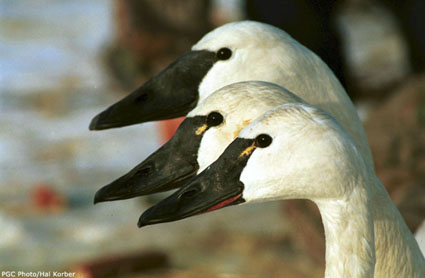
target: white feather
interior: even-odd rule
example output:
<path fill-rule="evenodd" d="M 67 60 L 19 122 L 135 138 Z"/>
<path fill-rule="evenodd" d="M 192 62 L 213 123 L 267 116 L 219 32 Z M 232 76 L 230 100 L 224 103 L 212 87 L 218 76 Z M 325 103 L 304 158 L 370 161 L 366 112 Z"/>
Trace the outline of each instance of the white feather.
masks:
<path fill-rule="evenodd" d="M 251 81 L 229 85 L 212 94 L 196 107 L 188 116 L 207 115 L 214 110 L 223 114 L 225 120 L 221 125 L 208 129 L 204 134 L 198 154 L 198 161 L 201 170 L 213 163 L 235 137 L 254 138 L 261 133 L 267 133 L 273 137 L 273 143 L 268 148 L 255 150 L 241 176 L 241 181 L 246 185 L 242 197 L 249 202 L 283 199 L 306 198 L 313 200 L 319 205 L 327 234 L 328 263 L 328 277 L 344 277 L 343 273 L 348 267 L 365 266 L 356 270 L 360 273 L 367 273 L 368 262 L 373 262 L 373 248 L 376 253 L 375 277 L 423 277 L 425 268 L 420 268 L 424 262 L 416 242 L 383 186 L 363 158 L 349 135 L 338 122 L 326 112 L 310 105 L 284 88 L 267 82 Z M 350 232 L 355 230 L 356 225 L 368 225 L 360 234 L 358 241 L 362 243 L 359 250 L 364 253 L 364 258 L 359 252 L 340 261 L 339 258 L 346 243 L 353 243 L 354 235 Z M 351 210 L 341 211 L 343 207 Z M 351 277 L 369 277 L 357 275 Z"/>
<path fill-rule="evenodd" d="M 260 134 L 268 134 L 274 139 L 269 147 L 255 149 L 241 175 L 240 179 L 244 185 L 243 197 L 247 202 L 283 199 L 309 199 L 317 204 L 321 213 L 326 235 L 326 277 L 425 277 L 425 260 L 415 240 L 386 191 L 376 192 L 377 178 L 371 173 L 350 137 L 336 121 L 324 111 L 306 104 L 295 103 L 282 105 L 264 114 L 241 131 L 239 138 L 254 138 Z"/>
<path fill-rule="evenodd" d="M 242 21 L 227 24 L 217 28 L 204 36 L 198 43 L 193 46 L 191 50 L 207 50 L 215 52 L 224 47 L 231 49 L 233 53 L 229 60 L 216 62 L 203 79 L 199 86 L 200 103 L 215 91 L 227 85 L 241 81 L 258 80 L 266 81 L 278 84 L 286 88 L 309 103 L 325 110 L 335 117 L 350 134 L 368 165 L 373 169 L 373 161 L 365 132 L 353 105 L 340 83 L 325 63 L 315 54 L 300 44 L 285 32 L 273 26 L 253 21 Z"/>

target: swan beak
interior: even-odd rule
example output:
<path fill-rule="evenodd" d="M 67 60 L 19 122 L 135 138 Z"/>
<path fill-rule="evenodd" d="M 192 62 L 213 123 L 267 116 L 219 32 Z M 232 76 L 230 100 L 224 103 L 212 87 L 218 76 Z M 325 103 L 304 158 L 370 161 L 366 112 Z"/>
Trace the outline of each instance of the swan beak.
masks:
<path fill-rule="evenodd" d="M 135 91 L 111 106 L 93 118 L 89 127 L 90 130 L 100 130 L 121 127 L 145 122 L 169 119 L 184 116 L 196 106 L 199 97 L 198 92 L 198 88 L 201 81 L 216 61 L 215 53 L 207 51 L 190 51 L 178 59 Z"/>
<path fill-rule="evenodd" d="M 240 179 L 240 175 L 253 151 L 244 154 L 245 150 L 253 145 L 254 139 L 237 138 L 216 161 L 182 188 L 157 204 L 145 211 L 141 216 L 138 223 L 139 227 L 155 224 L 174 221 L 189 217 L 195 215 L 212 211 L 226 206 L 239 204 L 245 202 L 242 196 L 244 186 Z"/>
<path fill-rule="evenodd" d="M 98 190 L 95 195 L 94 203 L 127 199 L 139 196 L 176 189 L 182 186 L 191 178 L 195 176 L 199 168 L 197 160 L 197 155 L 202 138 L 202 133 L 199 133 L 200 127 L 204 126 L 206 121 L 206 116 L 187 117 L 181 124 L 173 137 L 159 149 L 125 175 Z"/>

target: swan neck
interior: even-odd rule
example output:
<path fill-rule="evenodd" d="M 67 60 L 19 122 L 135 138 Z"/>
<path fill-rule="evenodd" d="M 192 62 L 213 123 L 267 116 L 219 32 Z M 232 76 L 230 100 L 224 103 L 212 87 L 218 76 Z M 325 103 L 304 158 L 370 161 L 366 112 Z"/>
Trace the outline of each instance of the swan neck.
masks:
<path fill-rule="evenodd" d="M 392 201 L 387 191 L 378 178 L 374 177 L 371 182 L 374 183 L 372 200 L 373 206 L 375 237 L 375 248 L 377 259 L 375 270 L 375 277 L 395 278 L 402 277 L 410 277 L 414 278 L 425 277 L 425 260 L 424 256 L 421 252 L 419 246 L 400 213 Z"/>
<path fill-rule="evenodd" d="M 371 206 L 369 189 L 364 181 L 360 182 L 354 182 L 348 187 L 353 189 L 340 199 L 314 200 L 318 206 L 321 213 L 325 231 L 326 243 L 326 270 L 325 277 L 373 277 L 375 264 L 374 231 L 373 218 Z"/>

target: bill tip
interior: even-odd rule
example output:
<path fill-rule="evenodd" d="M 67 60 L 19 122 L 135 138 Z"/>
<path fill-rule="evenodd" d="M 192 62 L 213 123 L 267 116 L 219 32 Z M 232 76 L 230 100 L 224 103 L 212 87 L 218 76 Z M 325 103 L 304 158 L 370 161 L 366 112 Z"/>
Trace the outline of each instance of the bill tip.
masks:
<path fill-rule="evenodd" d="M 94 130 L 98 130 L 98 126 L 99 118 L 100 115 L 98 115 L 94 117 L 91 121 L 89 126 L 89 130 L 94 131 Z"/>
<path fill-rule="evenodd" d="M 141 219 L 140 218 L 137 224 L 138 228 L 141 228 L 149 224 Z"/>

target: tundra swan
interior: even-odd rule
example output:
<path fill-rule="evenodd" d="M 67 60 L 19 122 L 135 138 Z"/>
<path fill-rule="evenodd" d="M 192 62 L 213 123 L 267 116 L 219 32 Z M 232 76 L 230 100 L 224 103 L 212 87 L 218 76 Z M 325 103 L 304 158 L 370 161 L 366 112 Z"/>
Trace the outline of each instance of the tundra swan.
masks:
<path fill-rule="evenodd" d="M 326 240 L 326 277 L 405 277 L 414 278 L 425 277 L 425 260 L 415 240 L 388 195 L 374 196 L 372 188 L 375 182 L 367 165 L 349 135 L 329 114 L 322 110 L 304 103 L 290 103 L 275 108 L 261 116 L 244 128 L 216 161 L 178 191 L 143 213 L 139 220 L 138 227 L 181 219 L 227 206 L 242 203 L 289 199 L 308 199 L 316 203 L 322 216 Z M 386 207 L 378 206 L 384 202 L 387 203 Z M 391 214 L 387 213 L 390 206 Z M 382 236 L 386 241 L 379 240 Z"/>
<path fill-rule="evenodd" d="M 373 170 L 373 161 L 364 130 L 353 105 L 340 83 L 329 68 L 319 57 L 296 41 L 290 35 L 279 29 L 270 25 L 253 21 L 241 21 L 223 25 L 208 33 L 186 53 L 135 91 L 97 115 L 90 124 L 90 130 L 98 130 L 125 126 L 150 121 L 169 119 L 185 115 L 216 90 L 230 84 L 242 81 L 257 80 L 267 81 L 281 85 L 308 102 L 325 110 L 335 117 L 343 126 L 353 138 L 363 157 Z"/>
<path fill-rule="evenodd" d="M 224 150 L 246 125 L 264 113 L 277 106 L 287 103 L 304 102 L 302 99 L 276 84 L 260 81 L 246 81 L 225 86 L 209 96 L 187 115 L 186 119 L 182 122 L 174 136 L 170 140 L 141 163 L 123 176 L 100 189 L 95 196 L 95 203 L 106 201 L 120 200 L 172 189 L 183 186 L 187 181 L 215 161 Z"/>

